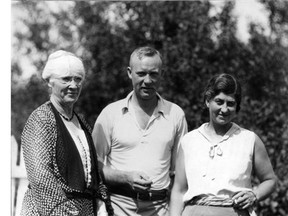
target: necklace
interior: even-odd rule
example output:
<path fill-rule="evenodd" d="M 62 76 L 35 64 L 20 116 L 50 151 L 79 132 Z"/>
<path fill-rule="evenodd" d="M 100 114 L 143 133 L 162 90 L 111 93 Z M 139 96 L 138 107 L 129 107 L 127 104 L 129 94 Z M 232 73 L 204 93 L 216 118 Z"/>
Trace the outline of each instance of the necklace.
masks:
<path fill-rule="evenodd" d="M 88 162 L 88 156 L 85 148 L 83 143 L 82 142 L 82 141 L 79 136 L 78 134 L 77 137 L 77 138 L 82 148 L 82 152 L 85 154 L 83 154 L 84 158 L 84 162 L 85 172 L 84 170 L 85 175 L 85 179 L 88 185 L 90 184 L 89 174 L 87 173 L 89 173 Z"/>
<path fill-rule="evenodd" d="M 70 121 L 72 120 L 74 116 L 74 112 L 72 112 L 72 114 L 71 118 L 68 118 L 59 112 L 58 112 L 65 120 Z"/>

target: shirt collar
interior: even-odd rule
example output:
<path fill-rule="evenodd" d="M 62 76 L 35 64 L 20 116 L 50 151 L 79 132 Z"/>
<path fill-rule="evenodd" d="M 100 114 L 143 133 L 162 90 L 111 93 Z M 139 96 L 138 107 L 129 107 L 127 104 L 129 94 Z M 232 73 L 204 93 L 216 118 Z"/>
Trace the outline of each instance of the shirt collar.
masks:
<path fill-rule="evenodd" d="M 167 110 L 168 111 L 166 106 L 165 105 L 165 100 L 156 92 L 157 97 L 158 99 L 158 103 L 156 108 L 157 112 L 163 115 L 164 117 L 166 112 L 167 114 Z M 122 108 L 122 110 L 123 114 L 127 112 L 129 110 L 129 106 L 130 98 L 131 100 L 133 93 L 134 95 L 134 91 L 131 91 L 123 101 Z"/>
<path fill-rule="evenodd" d="M 240 126 L 239 126 L 235 123 L 232 122 L 232 126 L 231 127 L 226 133 L 223 137 L 221 141 L 219 142 L 224 142 L 222 141 L 226 140 L 239 130 L 240 130 Z M 200 134 L 203 134 L 201 135 L 205 137 L 205 138 L 211 142 L 212 142 L 209 137 L 209 136 L 206 131 L 205 128 L 208 124 L 209 123 L 205 123 L 201 125 L 198 130 Z"/>

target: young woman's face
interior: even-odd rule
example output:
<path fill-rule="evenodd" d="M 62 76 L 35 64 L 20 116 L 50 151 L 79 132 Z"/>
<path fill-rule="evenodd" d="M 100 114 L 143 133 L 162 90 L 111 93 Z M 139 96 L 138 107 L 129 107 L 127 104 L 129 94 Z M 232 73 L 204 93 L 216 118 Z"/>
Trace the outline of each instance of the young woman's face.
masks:
<path fill-rule="evenodd" d="M 206 101 L 206 104 L 209 110 L 210 120 L 214 123 L 221 125 L 225 125 L 230 123 L 236 115 L 236 102 L 234 94 L 228 94 L 228 95 L 222 92 L 221 92 L 209 101 Z"/>

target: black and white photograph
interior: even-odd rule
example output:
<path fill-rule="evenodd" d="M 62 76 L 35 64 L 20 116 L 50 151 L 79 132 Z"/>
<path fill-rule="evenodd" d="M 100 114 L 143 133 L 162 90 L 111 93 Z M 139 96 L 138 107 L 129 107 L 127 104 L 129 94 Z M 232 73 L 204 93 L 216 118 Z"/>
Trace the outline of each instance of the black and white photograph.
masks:
<path fill-rule="evenodd" d="M 65 215 L 92 216 L 288 216 L 288 6 L 288 0 L 262 0 L 118 1 L 48 1 L 12 0 L 9 4 L 11 16 L 9 25 L 10 31 L 10 76 L 9 96 L 11 115 L 6 114 L 11 122 L 11 132 L 8 139 L 10 160 L 10 206 L 9 211 L 11 216 Z"/>

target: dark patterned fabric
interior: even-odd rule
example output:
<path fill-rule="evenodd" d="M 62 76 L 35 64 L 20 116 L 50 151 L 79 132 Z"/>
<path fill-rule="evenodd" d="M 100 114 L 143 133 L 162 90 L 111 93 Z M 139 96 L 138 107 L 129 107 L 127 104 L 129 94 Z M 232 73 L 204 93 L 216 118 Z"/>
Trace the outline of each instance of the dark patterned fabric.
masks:
<path fill-rule="evenodd" d="M 106 188 L 103 184 L 97 167 L 97 163 L 92 164 L 92 183 L 90 188 L 85 188 L 81 176 L 75 180 L 71 181 L 68 176 L 75 176 L 67 172 L 83 173 L 82 167 L 78 166 L 75 171 L 71 167 L 68 148 L 66 143 L 75 143 L 69 139 L 67 141 L 67 135 L 59 121 L 58 117 L 51 102 L 47 102 L 35 110 L 30 116 L 24 128 L 21 139 L 21 143 L 23 150 L 24 159 L 29 183 L 29 187 L 26 191 L 22 206 L 21 215 L 71 215 L 88 216 L 96 215 L 97 206 L 96 199 L 98 198 L 106 202 L 106 207 L 112 211 L 110 207 L 110 199 Z M 86 135 L 91 152 L 91 161 L 97 161 L 95 150 L 92 143 L 91 135 L 91 128 L 82 117 L 77 116 L 80 123 Z M 111 211 L 109 215 L 114 215 Z"/>

